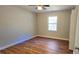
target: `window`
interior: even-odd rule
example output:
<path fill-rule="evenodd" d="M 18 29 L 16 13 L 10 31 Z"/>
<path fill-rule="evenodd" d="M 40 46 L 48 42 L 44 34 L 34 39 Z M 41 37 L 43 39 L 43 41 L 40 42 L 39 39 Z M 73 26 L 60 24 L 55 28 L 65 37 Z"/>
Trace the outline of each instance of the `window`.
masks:
<path fill-rule="evenodd" d="M 52 16 L 48 18 L 48 30 L 51 31 L 57 31 L 57 16 Z"/>

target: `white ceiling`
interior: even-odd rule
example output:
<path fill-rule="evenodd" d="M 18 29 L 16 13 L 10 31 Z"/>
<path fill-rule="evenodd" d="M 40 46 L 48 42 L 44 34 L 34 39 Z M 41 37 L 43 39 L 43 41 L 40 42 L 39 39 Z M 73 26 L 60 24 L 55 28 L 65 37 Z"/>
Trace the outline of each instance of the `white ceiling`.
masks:
<path fill-rule="evenodd" d="M 75 8 L 75 6 L 73 5 L 51 5 L 51 6 L 46 8 L 45 10 L 41 10 L 41 11 L 35 9 L 35 6 L 31 6 L 23 5 L 21 6 L 19 7 L 21 7 L 29 10 L 33 12 L 39 13 L 46 12 L 56 11 L 67 10 Z"/>

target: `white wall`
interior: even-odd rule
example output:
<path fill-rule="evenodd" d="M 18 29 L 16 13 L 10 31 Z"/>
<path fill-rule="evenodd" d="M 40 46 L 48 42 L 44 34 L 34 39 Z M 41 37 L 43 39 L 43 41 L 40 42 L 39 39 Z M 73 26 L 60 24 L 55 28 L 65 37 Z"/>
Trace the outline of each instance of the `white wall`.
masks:
<path fill-rule="evenodd" d="M 0 6 L 0 48 L 8 44 L 8 45 L 13 42 L 16 42 L 25 40 L 30 37 L 36 34 L 36 18 L 35 20 L 36 15 L 35 14 L 31 12 L 26 10 L 27 9 L 20 8 L 17 6 Z"/>
<path fill-rule="evenodd" d="M 41 13 L 37 14 L 37 18 L 38 30 L 38 35 L 45 36 L 53 38 L 53 37 L 58 38 L 63 38 L 67 40 L 69 39 L 69 33 L 70 23 L 70 19 L 71 11 L 69 10 L 64 11 L 53 12 L 45 13 Z M 48 31 L 48 17 L 50 16 L 57 16 L 58 18 L 57 31 L 58 32 L 52 32 Z"/>
<path fill-rule="evenodd" d="M 75 42 L 74 46 L 74 52 L 72 53 L 79 54 L 79 50 L 75 49 L 75 48 L 79 48 L 79 6 L 76 6 L 77 10 L 77 22 L 76 27 L 76 31 L 75 35 L 76 33 L 75 38 L 74 44 Z"/>
<path fill-rule="evenodd" d="M 77 9 L 73 9 L 71 13 L 71 17 L 70 26 L 70 31 L 69 44 L 69 49 L 73 50 L 74 48 L 75 36 L 76 29 L 77 17 Z"/>

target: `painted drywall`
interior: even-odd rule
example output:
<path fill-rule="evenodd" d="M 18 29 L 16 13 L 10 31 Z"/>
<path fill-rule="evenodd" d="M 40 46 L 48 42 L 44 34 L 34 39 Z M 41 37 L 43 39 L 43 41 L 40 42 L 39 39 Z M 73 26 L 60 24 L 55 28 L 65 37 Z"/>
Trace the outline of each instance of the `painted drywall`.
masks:
<path fill-rule="evenodd" d="M 75 35 L 76 33 L 75 38 L 75 42 L 74 40 L 75 45 L 74 46 L 74 52 L 72 53 L 79 54 L 79 50 L 77 49 L 75 49 L 75 48 L 79 48 L 79 6 L 76 6 L 77 12 L 77 22 L 76 27 L 76 31 Z"/>
<path fill-rule="evenodd" d="M 74 48 L 75 36 L 76 29 L 77 17 L 77 9 L 73 9 L 71 13 L 71 17 L 70 26 L 70 31 L 69 44 L 69 49 L 73 50 Z"/>
<path fill-rule="evenodd" d="M 65 10 L 67 11 L 58 11 L 54 12 L 42 13 L 37 14 L 37 21 L 38 27 L 37 25 L 38 29 L 38 35 L 45 36 L 53 38 L 62 38 L 66 40 L 70 39 L 69 38 L 69 34 L 70 24 L 70 19 L 71 11 L 69 10 Z M 58 17 L 57 21 L 58 19 L 57 23 L 58 21 L 57 26 L 57 32 L 48 31 L 48 17 L 51 16 L 57 16 Z"/>
<path fill-rule="evenodd" d="M 35 13 L 33 13 L 29 11 L 28 11 L 25 9 L 21 8 L 17 6 L 0 6 L 0 48 L 4 47 L 6 45 L 10 45 L 8 44 L 14 43 L 19 41 L 23 41 L 26 40 L 32 36 L 36 34 L 36 18 L 34 17 L 36 17 Z"/>

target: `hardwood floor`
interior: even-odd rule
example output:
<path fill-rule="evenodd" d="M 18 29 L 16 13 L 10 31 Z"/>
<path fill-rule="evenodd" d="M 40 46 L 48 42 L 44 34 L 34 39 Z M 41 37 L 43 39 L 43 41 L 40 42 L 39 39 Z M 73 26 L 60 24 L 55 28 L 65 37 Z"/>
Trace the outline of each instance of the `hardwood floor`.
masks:
<path fill-rule="evenodd" d="M 32 39 L 22 43 L 16 45 L 8 48 L 1 51 L 0 52 L 2 54 L 70 54 L 73 52 L 68 49 L 68 43 L 69 45 L 68 41 L 60 40 L 47 38 L 41 37 L 36 37 Z"/>

